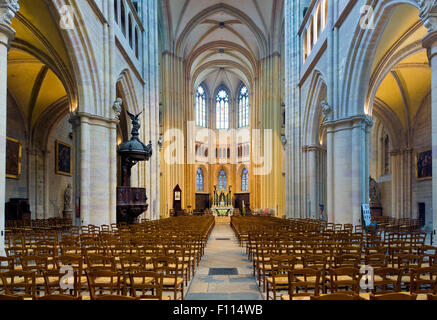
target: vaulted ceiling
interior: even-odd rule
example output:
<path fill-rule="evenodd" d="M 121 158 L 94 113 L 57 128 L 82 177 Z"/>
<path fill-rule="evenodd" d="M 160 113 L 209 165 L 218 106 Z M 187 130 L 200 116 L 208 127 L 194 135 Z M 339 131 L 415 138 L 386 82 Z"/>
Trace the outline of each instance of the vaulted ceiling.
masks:
<path fill-rule="evenodd" d="M 283 10 L 284 0 L 163 0 L 161 4 L 161 36 L 163 51 L 169 51 L 182 58 L 186 61 L 187 72 L 191 78 L 193 86 L 197 86 L 204 81 L 211 91 L 217 88 L 208 86 L 226 84 L 233 93 L 242 81 L 250 87 L 257 73 L 257 61 L 275 52 L 280 52 L 283 29 Z"/>
<path fill-rule="evenodd" d="M 375 56 L 373 67 L 374 74 L 380 73 L 382 76 L 375 95 L 376 102 L 380 105 L 390 109 L 396 116 L 404 132 L 409 132 L 419 111 L 430 91 L 431 85 L 431 72 L 426 51 L 422 46 L 421 40 L 425 37 L 427 30 L 419 20 L 419 10 L 408 4 L 401 4 L 394 9 L 382 35 Z"/>
<path fill-rule="evenodd" d="M 51 112 L 52 107 L 64 108 L 68 113 L 68 93 L 66 89 L 67 85 L 71 84 L 70 71 L 70 66 L 67 51 L 56 23 L 44 1 L 22 0 L 20 4 L 20 9 L 12 20 L 12 27 L 16 32 L 15 38 L 12 42 L 8 57 L 8 69 L 7 73 L 8 89 L 8 94 L 13 100 L 23 116 L 24 124 L 30 132 L 44 113 Z"/>

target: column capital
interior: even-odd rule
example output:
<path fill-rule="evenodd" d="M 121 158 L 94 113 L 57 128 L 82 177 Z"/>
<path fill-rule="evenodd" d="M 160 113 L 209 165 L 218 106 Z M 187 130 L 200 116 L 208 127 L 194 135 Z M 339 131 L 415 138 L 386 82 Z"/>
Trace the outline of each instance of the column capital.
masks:
<path fill-rule="evenodd" d="M 15 33 L 15 32 L 11 27 L 12 21 L 11 21 L 14 16 L 19 9 L 18 0 L 0 0 L 0 32 L 5 34 L 10 38 L 14 37 Z"/>
<path fill-rule="evenodd" d="M 314 152 L 318 151 L 319 152 L 324 152 L 328 151 L 324 147 L 316 145 L 304 145 L 306 146 L 302 146 L 302 152 Z"/>
<path fill-rule="evenodd" d="M 328 120 L 323 123 L 323 126 L 329 129 L 333 129 L 334 128 L 339 129 L 341 128 L 342 130 L 347 129 L 351 129 L 355 127 L 359 126 L 365 130 L 367 130 L 373 126 L 374 122 L 371 116 L 363 114 L 361 115 L 357 115 L 345 118 L 338 119 L 332 120 Z"/>
<path fill-rule="evenodd" d="M 70 116 L 69 122 L 72 124 L 73 128 L 80 126 L 81 123 L 86 123 L 94 125 L 98 125 L 110 128 L 114 128 L 119 122 L 119 120 L 114 118 L 109 118 L 84 112 L 76 112 L 78 111 L 71 113 Z"/>
<path fill-rule="evenodd" d="M 420 8 L 419 18 L 424 24 L 424 26 L 428 29 L 429 33 L 432 33 L 437 31 L 437 0 L 416 0 Z"/>

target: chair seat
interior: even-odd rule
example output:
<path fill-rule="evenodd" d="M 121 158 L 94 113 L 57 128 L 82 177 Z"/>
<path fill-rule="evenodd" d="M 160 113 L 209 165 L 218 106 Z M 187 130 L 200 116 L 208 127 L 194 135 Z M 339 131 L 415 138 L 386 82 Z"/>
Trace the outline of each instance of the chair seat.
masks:
<path fill-rule="evenodd" d="M 287 285 L 288 283 L 288 276 L 277 276 L 279 277 L 274 277 L 274 280 L 273 277 L 267 277 L 266 279 L 268 283 L 280 285 Z"/>
<path fill-rule="evenodd" d="M 163 286 L 171 286 L 175 285 L 175 281 L 176 282 L 176 286 L 183 284 L 184 280 L 181 278 L 176 278 L 178 279 L 172 278 L 165 278 L 164 276 L 163 281 Z"/>
<path fill-rule="evenodd" d="M 304 276 L 300 276 L 296 277 L 297 280 L 301 282 L 313 282 L 315 283 L 317 277 L 315 276 L 308 276 L 307 275 L 306 280 Z"/>
<path fill-rule="evenodd" d="M 154 280 L 155 279 L 151 277 L 139 278 L 140 277 L 136 278 L 134 276 L 134 285 L 146 285 L 152 283 Z M 131 282 L 130 278 L 126 278 L 125 281 L 127 285 L 131 285 Z"/>
<path fill-rule="evenodd" d="M 23 278 L 21 277 L 15 277 L 14 280 L 14 284 L 21 284 L 25 282 Z M 8 286 L 9 285 L 11 284 L 11 280 L 10 278 L 6 278 Z"/>
<path fill-rule="evenodd" d="M 188 269 L 188 264 L 178 264 L 178 268 L 179 270 L 183 270 Z M 176 268 L 176 265 L 174 264 L 169 264 L 169 267 L 172 268 Z"/>
<path fill-rule="evenodd" d="M 405 283 L 409 283 L 411 280 L 410 276 L 402 276 L 401 278 L 401 282 Z M 387 280 L 388 279 L 395 281 L 397 280 L 398 276 L 387 276 Z"/>
<path fill-rule="evenodd" d="M 115 283 L 116 277 L 96 277 L 94 281 L 96 285 L 101 284 L 108 284 L 112 282 L 113 283 Z"/>
<path fill-rule="evenodd" d="M 343 281 L 351 281 L 353 280 L 351 276 L 343 275 L 339 276 L 338 275 L 336 281 L 340 282 Z M 330 279 L 331 278 L 327 277 L 327 281 L 330 281 Z"/>

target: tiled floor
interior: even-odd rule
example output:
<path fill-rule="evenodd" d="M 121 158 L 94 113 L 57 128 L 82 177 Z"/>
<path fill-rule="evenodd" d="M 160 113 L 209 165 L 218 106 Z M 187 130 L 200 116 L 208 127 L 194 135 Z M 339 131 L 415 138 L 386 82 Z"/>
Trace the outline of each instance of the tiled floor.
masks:
<path fill-rule="evenodd" d="M 186 300 L 261 300 L 263 299 L 255 278 L 252 274 L 252 267 L 248 259 L 244 248 L 240 247 L 232 229 L 229 224 L 217 223 L 211 235 L 205 250 L 205 254 L 188 289 L 186 296 Z M 209 275 L 211 268 L 236 268 L 239 275 Z M 231 240 L 217 240 L 217 238 L 228 238 Z"/>

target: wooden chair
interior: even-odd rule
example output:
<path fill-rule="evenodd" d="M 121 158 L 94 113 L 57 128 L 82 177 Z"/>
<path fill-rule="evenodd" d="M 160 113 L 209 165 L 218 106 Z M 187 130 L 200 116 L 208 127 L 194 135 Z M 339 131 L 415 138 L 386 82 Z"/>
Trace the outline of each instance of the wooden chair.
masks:
<path fill-rule="evenodd" d="M 373 280 L 374 287 L 372 291 L 373 294 L 383 294 L 397 292 L 401 292 L 401 278 L 404 270 L 394 268 L 384 267 L 382 268 L 378 268 L 374 269 L 374 282 Z"/>
<path fill-rule="evenodd" d="M 392 293 L 382 294 L 378 295 L 370 294 L 370 300 L 415 300 L 417 299 L 417 295 L 415 294 L 411 294 L 403 293 L 397 292 L 399 293 Z"/>
<path fill-rule="evenodd" d="M 295 266 L 296 261 L 296 257 L 292 255 L 282 255 L 278 256 L 272 256 L 269 260 L 271 267 L 271 271 L 270 269 L 271 276 L 266 277 L 266 289 L 267 301 L 270 297 L 270 288 L 273 294 L 273 300 L 276 300 L 278 296 L 278 292 L 285 291 L 289 289 L 289 272 L 293 270 Z"/>
<path fill-rule="evenodd" d="M 287 291 L 291 301 L 294 297 L 301 296 L 318 296 L 319 294 L 320 281 L 322 272 L 320 269 L 310 268 L 302 268 L 304 269 L 294 270 L 290 271 L 288 275 L 288 282 L 289 286 Z"/>
<path fill-rule="evenodd" d="M 342 293 L 347 292 L 357 294 L 360 292 L 360 283 L 359 285 L 360 278 L 359 269 L 352 267 L 342 267 L 338 268 L 334 268 L 329 270 L 330 275 L 329 279 L 330 293 Z"/>
<path fill-rule="evenodd" d="M 98 295 L 121 295 L 121 277 L 119 272 L 110 271 L 106 270 L 99 270 L 97 271 L 86 271 L 86 272 L 91 300 L 95 300 Z"/>
<path fill-rule="evenodd" d="M 157 300 L 162 300 L 163 279 L 162 275 L 156 272 L 144 271 L 129 274 L 132 296 L 137 297 L 142 299 Z M 140 294 L 137 292 L 140 291 Z"/>
<path fill-rule="evenodd" d="M 430 300 L 437 300 L 437 295 L 429 294 L 427 294 L 427 299 Z"/>
<path fill-rule="evenodd" d="M 169 290 L 173 292 L 174 300 L 178 300 L 178 293 L 180 293 L 181 300 L 184 300 L 184 276 L 179 265 L 180 263 L 178 258 L 166 256 L 164 257 L 159 257 L 154 259 L 154 267 L 155 271 L 159 273 L 163 278 L 163 291 Z"/>
<path fill-rule="evenodd" d="M 85 269 L 82 255 L 70 254 L 64 254 L 56 259 L 59 270 L 63 265 L 67 265 L 72 267 L 74 272 L 76 276 L 76 285 L 77 295 L 81 294 L 82 289 L 88 289 L 88 281 L 84 273 L 84 269 Z"/>
<path fill-rule="evenodd" d="M 73 269 L 71 275 L 66 272 L 62 273 L 60 269 L 44 271 L 45 287 L 45 295 L 47 296 L 54 295 L 52 296 L 59 295 L 79 296 L 79 283 L 78 285 L 79 278 L 78 273 Z"/>

